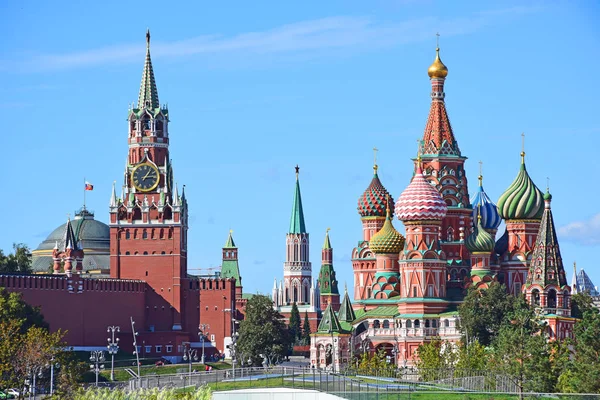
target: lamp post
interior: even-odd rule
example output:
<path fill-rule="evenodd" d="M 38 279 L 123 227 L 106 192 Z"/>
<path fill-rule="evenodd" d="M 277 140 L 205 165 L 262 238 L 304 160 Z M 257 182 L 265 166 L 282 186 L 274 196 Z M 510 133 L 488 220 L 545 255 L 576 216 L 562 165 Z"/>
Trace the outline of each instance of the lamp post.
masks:
<path fill-rule="evenodd" d="M 54 372 L 55 364 L 57 369 L 61 366 L 57 363 L 55 363 L 55 358 L 53 355 L 50 360 L 50 365 L 49 363 L 50 371 L 50 389 L 49 393 L 52 397 L 53 393 L 54 376 Z M 45 366 L 48 367 L 48 365 Z"/>
<path fill-rule="evenodd" d="M 231 338 L 230 353 L 232 361 L 232 373 L 235 380 L 235 365 L 237 360 L 236 359 L 235 348 L 238 334 L 235 330 L 235 325 L 236 321 L 234 317 L 233 311 L 235 311 L 230 308 L 226 308 L 228 309 L 224 309 L 224 312 L 230 312 L 231 314 L 232 331 Z"/>
<path fill-rule="evenodd" d="M 140 376 L 140 369 L 139 354 L 137 346 L 137 338 L 138 332 L 136 332 L 134 326 L 135 322 L 131 316 L 130 318 L 132 331 L 133 339 L 134 353 L 136 356 L 137 367 L 137 371 L 138 379 Z"/>
<path fill-rule="evenodd" d="M 197 354 L 197 350 L 191 348 L 191 344 L 187 343 L 185 348 L 183 357 L 184 361 L 188 361 L 189 363 L 189 374 L 191 379 L 192 368 L 192 364 L 193 360 L 197 361 L 198 359 Z"/>
<path fill-rule="evenodd" d="M 111 381 L 114 381 L 114 358 L 117 353 L 119 349 L 118 343 L 120 339 L 115 337 L 115 333 L 120 333 L 120 326 L 110 326 L 107 329 L 107 333 L 111 333 L 111 337 L 108 338 L 108 344 L 107 346 L 108 352 L 111 356 L 111 372 L 110 377 Z"/>
<path fill-rule="evenodd" d="M 210 329 L 210 328 L 209 324 L 204 323 L 200 323 L 199 328 L 200 332 L 198 333 L 200 340 L 202 344 L 202 350 L 201 363 L 204 364 L 205 362 L 205 349 L 204 345 L 205 341 L 205 332 Z"/>
<path fill-rule="evenodd" d="M 105 360 L 104 353 L 104 351 L 92 351 L 89 359 L 94 364 L 90 365 L 90 367 L 93 372 L 95 372 L 96 377 L 96 381 L 95 384 L 97 388 L 98 384 L 99 374 L 102 369 L 104 369 L 104 365 L 102 364 Z"/>

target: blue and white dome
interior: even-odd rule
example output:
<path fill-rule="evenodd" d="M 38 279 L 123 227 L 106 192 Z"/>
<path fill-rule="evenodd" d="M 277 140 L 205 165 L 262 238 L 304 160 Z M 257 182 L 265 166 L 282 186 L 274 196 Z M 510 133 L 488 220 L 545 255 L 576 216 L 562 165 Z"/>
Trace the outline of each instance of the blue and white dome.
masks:
<path fill-rule="evenodd" d="M 481 209 L 481 224 L 484 229 L 489 230 L 496 230 L 501 223 L 502 219 L 499 213 L 497 205 L 491 200 L 485 192 L 482 185 L 482 177 L 480 174 L 479 179 L 479 187 L 475 195 L 472 197 L 471 202 L 473 209 L 473 220 L 475 225 L 478 218 L 478 210 Z"/>

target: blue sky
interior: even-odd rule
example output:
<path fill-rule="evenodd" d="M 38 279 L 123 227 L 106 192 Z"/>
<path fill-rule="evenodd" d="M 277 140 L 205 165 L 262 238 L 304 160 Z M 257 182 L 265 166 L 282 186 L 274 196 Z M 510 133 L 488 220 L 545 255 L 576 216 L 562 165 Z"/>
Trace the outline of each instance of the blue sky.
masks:
<path fill-rule="evenodd" d="M 222 247 L 231 228 L 240 250 L 240 262 L 245 292 L 270 292 L 274 277 L 281 279 L 294 185 L 294 165 L 299 164 L 306 225 L 311 235 L 313 275 L 317 276 L 320 265 L 320 250 L 327 226 L 334 246 L 334 262 L 340 284 L 352 286 L 351 251 L 363 234 L 355 204 L 372 177 L 372 147 L 379 148 L 380 179 L 396 199 L 410 181 L 417 140 L 422 135 L 430 104 L 430 85 L 426 72 L 434 57 L 435 33 L 439 31 L 442 60 L 450 68 L 446 84 L 446 101 L 454 132 L 464 155 L 471 194 L 477 188 L 478 160 L 483 161 L 484 188 L 495 201 L 518 174 L 521 131 L 526 133 L 527 170 L 542 190 L 549 176 L 563 259 L 570 280 L 573 260 L 599 285 L 600 218 L 597 144 L 600 128 L 596 122 L 600 33 L 597 23 L 600 8 L 595 1 L 567 2 L 449 2 L 397 0 L 339 1 L 289 2 L 129 2 L 115 1 L 89 2 L 84 6 L 65 1 L 5 1 L 0 4 L 0 107 L 4 111 L 3 128 L 4 167 L 2 177 L 5 210 L 0 238 L 0 248 L 9 251 L 13 242 L 23 242 L 34 248 L 57 226 L 82 205 L 84 176 L 96 186 L 86 199 L 98 219 L 107 222 L 111 182 L 121 180 L 127 152 L 127 109 L 137 98 L 144 57 L 146 27 L 152 32 L 152 54 L 160 101 L 169 105 L 171 146 L 176 181 L 185 185 L 190 207 L 189 269 L 219 267 Z M 403 233 L 400 220 L 394 224 Z"/>

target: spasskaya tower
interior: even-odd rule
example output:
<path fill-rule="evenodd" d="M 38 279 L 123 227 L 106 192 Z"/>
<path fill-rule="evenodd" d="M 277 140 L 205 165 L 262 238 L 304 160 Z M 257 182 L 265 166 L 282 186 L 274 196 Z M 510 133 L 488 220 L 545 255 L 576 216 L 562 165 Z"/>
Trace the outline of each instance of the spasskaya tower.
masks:
<path fill-rule="evenodd" d="M 128 144 L 129 150 L 125 169 L 121 195 L 117 196 L 114 183 L 110 203 L 110 269 L 112 278 L 144 280 L 148 285 L 146 296 L 146 314 L 144 323 L 149 331 L 182 331 L 185 304 L 183 289 L 188 282 L 187 273 L 187 203 L 183 189 L 179 196 L 177 185 L 173 183 L 173 171 L 169 154 L 169 115 L 167 107 L 160 105 L 150 54 L 150 35 L 149 30 L 146 34 L 146 56 L 137 106 L 129 108 L 128 119 Z"/>

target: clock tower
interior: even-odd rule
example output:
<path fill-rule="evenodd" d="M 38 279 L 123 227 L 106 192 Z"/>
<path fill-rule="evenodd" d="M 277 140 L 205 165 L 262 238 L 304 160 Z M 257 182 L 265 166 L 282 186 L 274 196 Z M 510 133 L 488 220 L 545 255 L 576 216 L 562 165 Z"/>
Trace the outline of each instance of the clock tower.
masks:
<path fill-rule="evenodd" d="M 169 115 L 167 106 L 160 106 L 150 54 L 150 35 L 149 30 L 146 34 L 147 51 L 137 105 L 130 107 L 128 115 L 128 155 L 124 173 L 121 196 L 117 196 L 114 183 L 110 203 L 110 269 L 112 278 L 144 280 L 147 284 L 146 299 L 145 329 L 149 331 L 179 331 L 186 328 L 184 318 L 185 312 L 184 289 L 188 283 L 187 272 L 187 203 L 183 189 L 179 196 L 177 185 L 173 183 L 173 172 L 169 155 Z"/>

